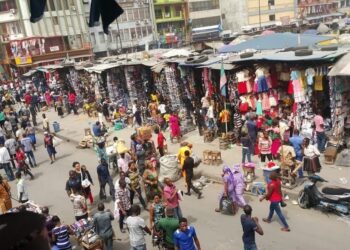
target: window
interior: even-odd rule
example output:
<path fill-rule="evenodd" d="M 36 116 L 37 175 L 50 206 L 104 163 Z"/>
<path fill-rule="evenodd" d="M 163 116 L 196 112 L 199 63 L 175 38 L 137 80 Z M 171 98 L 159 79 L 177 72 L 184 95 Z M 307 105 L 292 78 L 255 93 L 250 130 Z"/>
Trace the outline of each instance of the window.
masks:
<path fill-rule="evenodd" d="M 143 8 L 139 9 L 139 16 L 140 20 L 146 19 L 145 18 L 145 10 L 146 9 Z"/>
<path fill-rule="evenodd" d="M 127 17 L 128 21 L 130 21 L 134 20 L 133 15 L 133 10 L 131 9 L 129 9 L 125 12 L 127 12 Z"/>
<path fill-rule="evenodd" d="M 171 17 L 170 6 L 165 6 L 164 11 L 165 12 L 164 17 L 166 18 L 170 18 Z"/>
<path fill-rule="evenodd" d="M 139 9 L 134 9 L 133 12 L 134 16 L 134 20 L 140 20 Z"/>
<path fill-rule="evenodd" d="M 90 36 L 92 45 L 96 45 L 96 38 L 95 33 L 90 33 Z"/>
<path fill-rule="evenodd" d="M 125 11 L 119 18 L 120 20 L 120 22 L 126 22 L 127 20 L 127 15 Z"/>
<path fill-rule="evenodd" d="M 62 10 L 61 0 L 60 2 L 60 0 L 56 0 L 55 3 L 56 9 L 58 10 Z"/>
<path fill-rule="evenodd" d="M 137 38 L 142 38 L 142 31 L 141 27 L 137 27 Z"/>
<path fill-rule="evenodd" d="M 58 17 L 57 16 L 53 16 L 52 19 L 53 25 L 58 25 L 59 24 Z"/>
<path fill-rule="evenodd" d="M 275 4 L 275 0 L 268 0 L 268 5 L 270 6 L 274 6 Z"/>
<path fill-rule="evenodd" d="M 150 13 L 148 8 L 144 8 L 145 19 L 149 19 L 150 17 Z"/>
<path fill-rule="evenodd" d="M 126 29 L 122 30 L 124 34 L 124 41 L 129 41 L 130 39 L 130 30 L 129 29 Z"/>
<path fill-rule="evenodd" d="M 175 15 L 174 13 L 175 17 L 179 17 L 182 16 L 182 9 L 181 5 L 177 5 L 176 7 L 175 5 Z"/>
<path fill-rule="evenodd" d="M 56 10 L 54 2 L 54 0 L 50 0 L 48 1 L 49 9 L 49 10 L 54 11 Z"/>
<path fill-rule="evenodd" d="M 64 10 L 68 10 L 69 9 L 68 0 L 62 0 L 63 6 L 62 5 L 63 9 Z"/>
<path fill-rule="evenodd" d="M 162 19 L 163 18 L 162 11 L 161 9 L 155 9 L 155 15 L 156 19 Z"/>
<path fill-rule="evenodd" d="M 136 38 L 137 37 L 136 33 L 136 29 L 135 28 L 131 28 L 130 30 L 131 38 L 132 40 Z"/>
<path fill-rule="evenodd" d="M 202 11 L 214 9 L 220 9 L 219 0 L 208 0 L 206 1 L 191 2 L 189 6 L 190 10 L 190 12 Z"/>
<path fill-rule="evenodd" d="M 199 19 L 194 19 L 192 22 L 192 27 L 195 28 L 208 26 L 219 25 L 221 21 L 220 18 L 220 16 L 216 16 L 216 17 L 203 18 Z"/>
<path fill-rule="evenodd" d="M 99 42 L 101 43 L 105 43 L 105 37 L 103 32 L 99 32 L 98 34 L 99 38 Z"/>
<path fill-rule="evenodd" d="M 275 15 L 273 14 L 274 15 L 269 15 L 269 21 L 275 21 Z"/>
<path fill-rule="evenodd" d="M 142 27 L 142 33 L 143 37 L 146 37 L 147 35 L 147 27 L 143 26 L 145 27 Z"/>
<path fill-rule="evenodd" d="M 147 31 L 148 29 L 148 35 L 152 34 L 154 32 L 152 30 L 152 26 L 148 26 Z"/>

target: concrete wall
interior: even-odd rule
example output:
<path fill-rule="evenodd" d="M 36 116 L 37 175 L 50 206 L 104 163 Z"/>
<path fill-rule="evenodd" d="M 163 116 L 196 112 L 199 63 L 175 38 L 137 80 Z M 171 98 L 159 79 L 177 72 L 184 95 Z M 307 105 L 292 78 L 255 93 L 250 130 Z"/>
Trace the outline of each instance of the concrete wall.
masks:
<path fill-rule="evenodd" d="M 247 2 L 249 0 L 220 0 L 220 7 L 222 15 L 222 18 L 221 18 L 224 30 L 231 30 L 234 32 L 240 31 L 240 28 L 243 26 L 248 25 L 248 21 Z"/>

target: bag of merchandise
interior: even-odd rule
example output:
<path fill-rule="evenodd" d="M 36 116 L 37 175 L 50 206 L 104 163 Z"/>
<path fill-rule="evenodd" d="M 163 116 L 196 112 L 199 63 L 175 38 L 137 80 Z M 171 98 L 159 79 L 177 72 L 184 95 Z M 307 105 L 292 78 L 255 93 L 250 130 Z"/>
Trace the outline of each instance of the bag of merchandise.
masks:
<path fill-rule="evenodd" d="M 177 155 L 166 155 L 160 158 L 160 166 L 159 177 L 159 181 L 163 182 L 164 178 L 169 178 L 173 181 L 176 181 L 180 179 L 181 170 L 178 168 Z"/>

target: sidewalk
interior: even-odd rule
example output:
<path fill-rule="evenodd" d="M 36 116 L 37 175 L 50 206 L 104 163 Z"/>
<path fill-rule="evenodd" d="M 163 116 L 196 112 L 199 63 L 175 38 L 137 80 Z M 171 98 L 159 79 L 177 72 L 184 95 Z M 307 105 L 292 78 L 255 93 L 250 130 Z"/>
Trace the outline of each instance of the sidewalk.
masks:
<path fill-rule="evenodd" d="M 52 122 L 57 121 L 60 125 L 61 130 L 56 135 L 65 141 L 70 142 L 77 145 L 84 136 L 84 128 L 91 128 L 98 118 L 89 118 L 86 114 L 72 115 L 68 115 L 63 118 L 59 117 L 52 108 L 51 110 L 45 112 L 50 122 L 52 131 Z M 349 164 L 349 168 L 323 164 L 323 155 L 321 158 L 322 169 L 320 175 L 328 181 L 327 185 L 333 185 L 342 186 L 345 188 L 350 188 L 350 162 Z M 197 130 L 196 130 L 184 135 L 183 140 L 193 143 L 193 152 L 201 158 L 204 150 L 219 150 L 219 140 L 217 139 L 210 143 L 204 143 L 202 138 L 199 134 Z M 203 175 L 216 182 L 222 183 L 221 174 L 222 164 L 218 166 L 206 165 L 202 163 L 195 171 L 195 175 L 199 176 Z M 232 165 L 241 162 L 241 147 L 234 145 L 233 148 L 225 150 L 221 150 L 222 158 L 224 164 Z M 120 139 L 125 140 L 128 146 L 130 143 L 130 135 L 136 130 L 128 127 L 118 131 L 114 131 L 112 127 L 109 137 L 110 142 L 115 135 Z M 171 143 L 169 137 L 169 132 L 165 132 L 165 136 L 167 140 L 169 154 L 177 154 L 179 147 L 179 143 L 173 144 Z M 296 200 L 298 194 L 304 185 L 300 185 L 292 190 L 286 188 L 285 191 L 287 193 L 291 200 Z M 254 181 L 263 182 L 263 176 L 261 168 L 257 168 L 256 173 L 257 179 Z M 260 162 L 258 158 L 254 156 L 253 160 L 255 163 Z M 41 113 L 38 117 L 38 121 L 41 122 Z M 155 134 L 152 140 L 156 140 Z"/>

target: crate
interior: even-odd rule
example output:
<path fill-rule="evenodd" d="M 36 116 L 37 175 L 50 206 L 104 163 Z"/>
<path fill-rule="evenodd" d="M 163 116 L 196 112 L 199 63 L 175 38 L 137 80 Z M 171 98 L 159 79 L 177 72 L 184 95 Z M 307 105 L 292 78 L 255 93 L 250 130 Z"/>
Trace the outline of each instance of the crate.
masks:
<path fill-rule="evenodd" d="M 330 164 L 330 165 L 334 164 L 337 156 L 337 147 L 331 146 L 329 146 L 325 149 L 324 154 L 324 159 L 325 157 L 324 163 L 326 164 Z"/>

